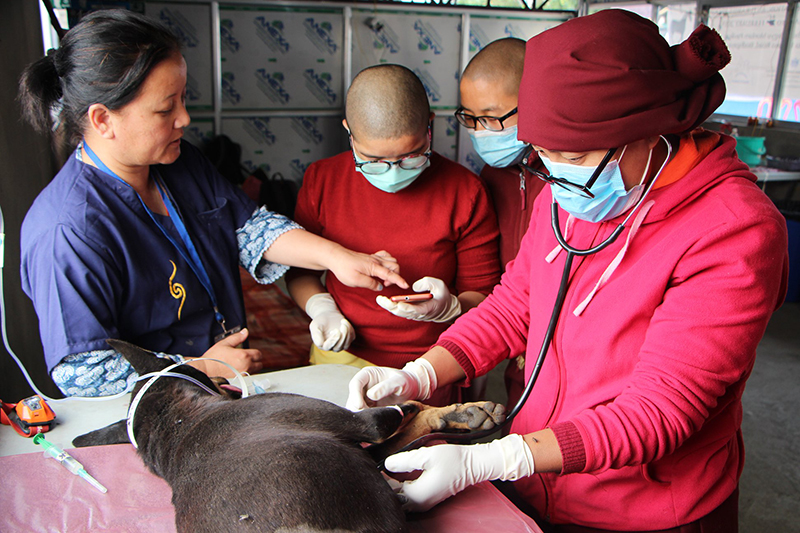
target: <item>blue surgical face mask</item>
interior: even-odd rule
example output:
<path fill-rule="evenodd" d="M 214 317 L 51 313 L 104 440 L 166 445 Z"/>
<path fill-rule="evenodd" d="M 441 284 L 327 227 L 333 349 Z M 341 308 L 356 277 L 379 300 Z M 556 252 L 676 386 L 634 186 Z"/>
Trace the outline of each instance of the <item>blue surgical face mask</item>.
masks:
<path fill-rule="evenodd" d="M 524 155 L 527 145 L 517 139 L 517 125 L 498 131 L 483 130 L 479 131 L 472 129 L 468 130 L 474 148 L 483 161 L 492 167 L 507 167 L 519 162 Z"/>
<path fill-rule="evenodd" d="M 381 190 L 388 193 L 395 193 L 407 187 L 417 179 L 422 172 L 430 166 L 430 158 L 421 167 L 413 169 L 405 169 L 401 168 L 397 165 L 392 165 L 390 169 L 381 174 L 368 174 L 363 172 L 361 168 L 356 168 L 372 185 Z M 368 162 L 360 158 L 353 152 L 357 162 L 363 163 Z"/>
<path fill-rule="evenodd" d="M 588 198 L 562 187 L 555 183 L 551 184 L 551 191 L 554 198 L 562 209 L 568 212 L 576 218 L 592 222 L 599 222 L 612 219 L 628 210 L 640 199 L 644 187 L 643 183 L 647 173 L 652 155 L 652 148 L 646 166 L 639 184 L 627 191 L 619 167 L 619 162 L 624 154 L 624 147 L 619 158 L 608 163 L 590 189 L 595 198 Z M 565 179 L 573 183 L 581 185 L 587 183 L 596 167 L 575 165 L 553 162 L 540 153 L 540 159 L 547 169 L 550 175 Z"/>

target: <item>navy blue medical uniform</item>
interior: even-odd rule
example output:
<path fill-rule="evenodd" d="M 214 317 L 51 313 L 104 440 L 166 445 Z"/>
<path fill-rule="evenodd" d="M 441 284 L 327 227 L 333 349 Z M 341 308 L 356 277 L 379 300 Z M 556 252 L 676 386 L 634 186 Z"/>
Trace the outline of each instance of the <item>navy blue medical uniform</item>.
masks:
<path fill-rule="evenodd" d="M 68 354 L 110 349 L 105 340 L 111 338 L 123 339 L 153 351 L 199 357 L 213 344 L 214 337 L 223 332 L 214 315 L 210 297 L 185 259 L 152 220 L 132 188 L 95 167 L 79 161 L 73 154 L 51 183 L 40 193 L 23 221 L 21 236 L 22 259 L 21 268 L 23 290 L 33 301 L 38 315 L 48 372 Z M 212 283 L 228 328 L 246 325 L 239 270 L 239 253 L 236 232 L 251 216 L 257 207 L 246 195 L 223 178 L 197 148 L 182 141 L 180 157 L 172 164 L 151 167 L 162 177 L 174 199 Z M 155 215 L 177 241 L 181 240 L 170 217 Z"/>

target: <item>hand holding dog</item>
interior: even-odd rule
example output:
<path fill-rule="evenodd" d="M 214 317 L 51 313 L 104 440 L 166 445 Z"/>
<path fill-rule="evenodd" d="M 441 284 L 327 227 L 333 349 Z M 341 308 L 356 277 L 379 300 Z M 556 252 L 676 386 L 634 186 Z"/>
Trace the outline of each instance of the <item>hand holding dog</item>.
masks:
<path fill-rule="evenodd" d="M 248 338 L 249 332 L 246 328 L 219 341 L 206 351 L 203 356 L 194 360 L 191 365 L 212 377 L 221 377 L 230 378 L 235 376 L 228 367 L 214 361 L 204 360 L 210 358 L 223 360 L 241 372 L 256 373 L 264 368 L 263 356 L 260 350 L 237 348 Z"/>
<path fill-rule="evenodd" d="M 346 408 L 352 411 L 357 411 L 372 406 L 380 406 L 395 405 L 408 400 L 424 400 L 429 398 L 438 385 L 437 377 L 434 369 L 430 362 L 421 358 L 409 362 L 401 369 L 374 366 L 361 369 L 351 380 L 349 384 L 349 392 Z"/>
<path fill-rule="evenodd" d="M 404 500 L 404 509 L 414 512 L 426 511 L 447 498 L 463 490 L 471 485 L 490 480 L 512 481 L 534 474 L 534 463 L 531 451 L 521 435 L 513 434 L 485 444 L 465 445 L 439 445 L 396 454 L 387 458 L 384 464 L 389 472 L 410 472 L 422 469 L 422 474 L 415 480 L 403 482 L 397 494 Z"/>

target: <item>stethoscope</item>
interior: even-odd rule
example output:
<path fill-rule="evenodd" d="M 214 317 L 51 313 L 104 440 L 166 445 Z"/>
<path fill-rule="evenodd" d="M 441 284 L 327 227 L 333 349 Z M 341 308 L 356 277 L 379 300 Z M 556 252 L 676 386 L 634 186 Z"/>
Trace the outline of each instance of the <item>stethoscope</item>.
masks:
<path fill-rule="evenodd" d="M 585 249 L 576 248 L 567 243 L 560 229 L 557 203 L 554 199 L 551 205 L 551 225 L 557 242 L 567 253 L 557 294 L 546 331 L 530 377 L 520 398 L 511 410 L 507 413 L 505 421 L 490 429 L 460 433 L 440 432 L 423 435 L 402 448 L 397 453 L 418 448 L 432 441 L 443 441 L 453 444 L 469 444 L 480 438 L 494 434 L 510 424 L 523 407 L 530 395 L 537 380 L 554 335 L 569 286 L 569 276 L 574 258 L 578 256 L 588 256 L 599 252 L 613 243 L 621 234 L 632 216 L 639 210 L 670 158 L 672 153 L 672 147 L 668 140 L 661 136 L 667 147 L 667 155 L 659 170 L 647 186 L 643 194 L 625 218 L 612 232 L 607 238 L 595 246 Z M 383 470 L 383 461 L 378 466 Z"/>

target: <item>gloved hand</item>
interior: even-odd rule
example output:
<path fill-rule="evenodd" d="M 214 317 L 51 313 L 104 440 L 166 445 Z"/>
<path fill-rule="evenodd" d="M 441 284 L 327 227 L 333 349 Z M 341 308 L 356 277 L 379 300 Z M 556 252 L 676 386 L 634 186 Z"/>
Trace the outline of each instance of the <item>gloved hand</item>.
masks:
<path fill-rule="evenodd" d="M 313 343 L 321 349 L 338 352 L 347 349 L 356 337 L 354 329 L 348 320 L 342 315 L 333 298 L 329 293 L 318 293 L 309 298 L 305 307 L 305 311 L 312 320 L 309 328 Z"/>
<path fill-rule="evenodd" d="M 513 434 L 485 444 L 465 445 L 439 445 L 396 454 L 386 458 L 385 465 L 389 472 L 411 472 L 415 470 L 424 470 L 417 480 L 403 482 L 402 486 L 397 493 L 405 500 L 404 509 L 414 512 L 426 511 L 447 498 L 463 490 L 468 486 L 489 480 L 513 481 L 534 474 L 534 463 L 532 453 L 521 435 Z"/>
<path fill-rule="evenodd" d="M 384 309 L 399 317 L 417 321 L 426 321 L 443 323 L 451 321 L 461 314 L 461 306 L 457 297 L 451 294 L 443 280 L 431 277 L 425 277 L 418 280 L 413 284 L 412 289 L 416 292 L 430 291 L 434 295 L 432 299 L 413 304 L 404 302 L 395 303 L 385 296 L 380 295 L 376 297 L 376 302 Z"/>
<path fill-rule="evenodd" d="M 353 412 L 372 406 L 395 405 L 411 399 L 422 400 L 430 398 L 431 394 L 437 387 L 438 383 L 435 371 L 430 362 L 422 358 L 406 363 L 402 370 L 385 367 L 370 367 L 362 368 L 351 380 L 349 384 L 349 395 L 345 407 Z M 368 405 L 367 400 L 372 401 Z"/>

